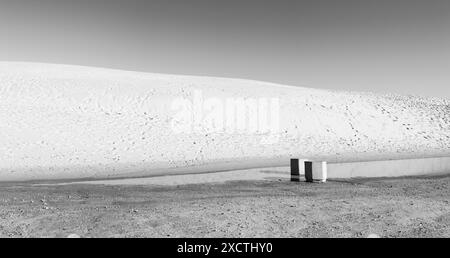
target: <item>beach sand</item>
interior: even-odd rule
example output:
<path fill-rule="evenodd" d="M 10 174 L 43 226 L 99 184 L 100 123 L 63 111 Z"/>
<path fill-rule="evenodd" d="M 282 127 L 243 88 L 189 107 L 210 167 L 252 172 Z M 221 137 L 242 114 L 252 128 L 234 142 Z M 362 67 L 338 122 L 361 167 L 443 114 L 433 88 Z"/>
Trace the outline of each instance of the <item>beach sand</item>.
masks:
<path fill-rule="evenodd" d="M 376 235 L 383 237 L 450 237 L 450 176 L 331 180 L 326 183 L 290 183 L 288 172 L 282 169 L 253 169 L 245 173 L 229 172 L 195 175 L 187 175 L 106 181 L 59 183 L 0 183 L 0 237 L 66 237 L 75 235 L 88 238 L 93 237 L 366 237 Z"/>
<path fill-rule="evenodd" d="M 296 158 L 334 163 L 386 160 L 450 157 L 450 100 L 407 95 L 338 91 L 300 87 L 240 79 L 146 73 L 80 66 L 19 62 L 0 62 L 0 154 L 0 182 L 43 180 L 82 180 L 88 178 L 104 179 L 158 176 L 179 173 L 190 174 L 194 173 L 289 165 L 289 158 Z M 361 176 L 380 176 L 374 170 L 361 169 Z M 406 170 L 392 175 L 415 175 Z"/>

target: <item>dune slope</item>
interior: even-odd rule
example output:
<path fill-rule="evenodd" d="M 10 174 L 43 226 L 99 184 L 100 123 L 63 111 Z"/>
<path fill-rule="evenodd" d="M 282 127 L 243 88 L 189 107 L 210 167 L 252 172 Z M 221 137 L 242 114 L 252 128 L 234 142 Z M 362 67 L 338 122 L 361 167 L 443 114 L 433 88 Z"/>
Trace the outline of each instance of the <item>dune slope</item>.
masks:
<path fill-rule="evenodd" d="M 16 63 L 2 62 L 0 68 L 0 181 L 23 180 L 99 178 L 125 177 L 244 168 L 254 166 L 276 166 L 288 164 L 288 157 L 328 160 L 332 162 L 443 156 L 450 156 L 450 102 L 446 99 L 350 92 L 341 92 L 286 86 L 257 81 L 234 79 L 154 74 L 75 66 L 31 63 Z M 226 120 L 221 127 L 217 114 L 225 114 L 230 100 L 250 100 L 244 103 L 257 103 L 259 109 L 242 113 L 249 125 L 242 129 L 226 131 Z M 193 123 L 190 130 L 179 130 L 180 104 L 187 104 L 191 103 Z M 279 116 L 273 131 L 251 128 L 251 118 L 274 120 L 271 113 Z M 195 103 L 200 95 L 202 100 L 200 117 Z M 206 126 L 215 114 L 214 127 Z M 261 105 L 266 101 L 277 105 Z"/>

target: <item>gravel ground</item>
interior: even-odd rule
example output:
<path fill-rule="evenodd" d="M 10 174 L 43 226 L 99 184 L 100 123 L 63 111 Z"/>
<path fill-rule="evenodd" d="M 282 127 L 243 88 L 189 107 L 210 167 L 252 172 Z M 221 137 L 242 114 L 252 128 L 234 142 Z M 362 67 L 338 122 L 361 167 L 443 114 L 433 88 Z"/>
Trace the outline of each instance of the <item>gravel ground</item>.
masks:
<path fill-rule="evenodd" d="M 283 179 L 244 181 L 167 186 L 99 185 L 78 184 L 60 185 L 34 185 L 30 183 L 0 183 L 0 237 L 191 237 L 366 237 L 370 236 L 391 237 L 450 237 L 450 176 L 385 179 L 357 179 L 316 183 L 293 183 Z"/>

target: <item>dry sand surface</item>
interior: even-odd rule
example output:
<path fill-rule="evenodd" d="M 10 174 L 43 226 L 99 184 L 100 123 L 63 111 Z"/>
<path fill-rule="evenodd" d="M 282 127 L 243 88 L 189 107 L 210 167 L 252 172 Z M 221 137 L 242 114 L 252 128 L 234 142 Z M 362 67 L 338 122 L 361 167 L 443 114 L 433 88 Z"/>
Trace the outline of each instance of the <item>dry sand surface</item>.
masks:
<path fill-rule="evenodd" d="M 0 154 L 0 181 L 16 181 L 127 177 L 166 175 L 173 172 L 202 172 L 205 166 L 214 171 L 250 168 L 244 160 L 252 160 L 251 167 L 283 166 L 292 157 L 331 162 L 365 161 L 450 156 L 450 99 L 337 91 L 290 86 L 250 80 L 143 73 L 99 68 L 52 64 L 0 62 Z M 363 171 L 367 176 L 371 176 L 369 171 Z"/>
<path fill-rule="evenodd" d="M 207 182 L 192 185 L 193 180 L 189 181 L 186 175 L 180 176 L 189 184 L 181 184 L 179 176 L 163 179 L 135 179 L 144 184 L 136 185 L 128 181 L 117 181 L 109 185 L 86 183 L 62 184 L 0 183 L 0 237 L 7 237 L 205 237 L 369 237 L 450 237 L 450 176 L 379 179 L 357 179 L 319 183 L 292 183 L 277 171 L 261 171 L 266 176 L 259 179 L 241 178 L 237 181 L 210 180 L 215 176 L 210 174 Z M 215 178 L 220 178 L 222 174 L 218 173 Z"/>

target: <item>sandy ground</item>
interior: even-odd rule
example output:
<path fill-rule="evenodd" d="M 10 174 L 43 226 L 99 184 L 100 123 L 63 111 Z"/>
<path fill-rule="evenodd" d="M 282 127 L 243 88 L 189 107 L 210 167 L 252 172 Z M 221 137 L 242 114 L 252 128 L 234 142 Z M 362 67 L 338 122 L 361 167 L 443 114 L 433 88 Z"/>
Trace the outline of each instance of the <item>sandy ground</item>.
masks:
<path fill-rule="evenodd" d="M 287 174 L 276 170 L 252 170 L 253 176 L 235 177 L 236 181 L 229 181 L 234 176 L 223 177 L 225 172 L 206 175 L 178 176 L 144 179 L 63 184 L 0 183 L 0 237 L 65 237 L 74 234 L 84 237 L 366 237 L 373 233 L 383 237 L 450 237 L 450 176 L 383 179 L 359 179 L 332 181 L 322 183 L 289 182 Z M 192 184 L 197 181 L 202 183 Z"/>
<path fill-rule="evenodd" d="M 325 161 L 333 163 L 436 157 L 450 157 L 450 100 L 443 98 L 427 98 L 419 96 L 338 91 L 290 86 L 258 81 L 225 78 L 144 73 L 91 67 L 21 62 L 0 62 L 0 181 L 48 180 L 150 176 L 184 172 L 216 171 L 288 165 L 291 157 Z M 361 176 L 374 176 L 370 170 L 363 170 Z"/>

